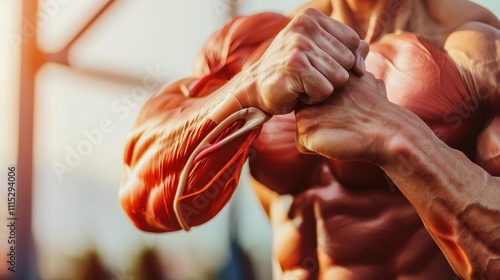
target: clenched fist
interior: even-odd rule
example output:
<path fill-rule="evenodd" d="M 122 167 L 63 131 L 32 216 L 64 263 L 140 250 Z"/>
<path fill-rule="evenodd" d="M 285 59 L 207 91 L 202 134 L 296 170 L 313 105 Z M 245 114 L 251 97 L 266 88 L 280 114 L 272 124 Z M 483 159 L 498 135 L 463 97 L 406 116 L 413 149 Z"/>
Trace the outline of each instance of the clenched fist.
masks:
<path fill-rule="evenodd" d="M 278 35 L 264 54 L 261 59 L 248 69 L 247 77 L 253 80 L 255 92 L 251 93 L 250 104 L 270 114 L 285 114 L 293 111 L 298 101 L 308 104 L 316 104 L 328 98 L 334 91 L 347 83 L 349 79 L 349 70 L 360 76 L 364 74 L 364 59 L 368 52 L 368 45 L 360 39 L 356 32 L 349 27 L 329 17 L 314 9 L 307 9 L 292 20 Z"/>
<path fill-rule="evenodd" d="M 334 94 L 321 103 L 313 106 L 303 106 L 296 110 L 297 130 L 297 145 L 299 150 L 303 152 L 313 152 L 333 159 L 363 161 L 376 163 L 384 156 L 389 140 L 399 131 L 404 109 L 388 101 L 385 86 L 382 80 L 376 79 L 370 72 L 362 77 L 351 76 L 348 83 L 343 87 L 336 90 Z"/>

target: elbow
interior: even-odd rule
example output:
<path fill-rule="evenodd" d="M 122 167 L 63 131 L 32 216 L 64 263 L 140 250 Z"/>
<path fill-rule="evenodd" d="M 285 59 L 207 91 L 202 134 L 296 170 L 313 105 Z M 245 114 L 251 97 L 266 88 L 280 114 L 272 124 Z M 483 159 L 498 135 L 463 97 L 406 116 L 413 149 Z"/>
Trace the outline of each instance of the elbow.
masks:
<path fill-rule="evenodd" d="M 125 172 L 121 187 L 118 196 L 121 207 L 129 219 L 135 227 L 142 231 L 152 233 L 162 233 L 175 231 L 181 229 L 174 215 L 166 209 L 166 205 L 173 203 L 165 200 L 169 197 L 162 196 L 163 192 L 159 187 L 149 186 L 143 181 L 138 178 L 130 176 Z"/>
<path fill-rule="evenodd" d="M 132 207 L 132 203 L 128 202 L 128 199 L 124 196 L 120 194 L 119 199 L 120 203 L 123 210 L 133 225 L 138 229 L 145 232 L 156 233 L 165 232 L 160 229 L 149 224 L 145 218 L 146 214 L 142 210 L 138 208 Z"/>
<path fill-rule="evenodd" d="M 153 159 L 157 152 L 157 149 L 152 149 L 155 139 L 154 137 L 146 137 L 141 138 L 142 132 L 132 133 L 125 148 L 124 159 L 124 171 L 118 197 L 121 207 L 133 225 L 141 231 L 153 233 L 168 232 L 179 230 L 180 227 L 175 219 L 169 218 L 169 212 L 166 206 L 173 202 L 167 200 L 172 197 L 165 195 L 166 190 L 161 183 L 162 179 L 156 175 Z"/>
<path fill-rule="evenodd" d="M 182 229 L 174 210 L 175 191 L 177 187 L 176 180 L 165 180 L 158 184 L 152 183 L 147 180 L 125 174 L 123 182 L 119 192 L 119 201 L 122 208 L 132 223 L 139 229 L 146 232 L 159 233 L 176 231 Z M 202 187 L 197 184 L 189 185 L 186 189 L 199 189 L 197 191 L 185 193 L 180 200 L 180 212 L 183 218 L 190 227 L 202 225 L 213 218 L 223 207 L 227 203 L 234 192 L 238 183 L 238 179 L 233 177 L 229 180 L 216 180 Z"/>
<path fill-rule="evenodd" d="M 185 229 L 203 224 L 212 219 L 227 203 L 237 187 L 241 170 L 246 158 L 246 153 L 241 151 L 241 144 L 237 143 L 210 154 L 205 157 L 190 168 L 189 175 L 177 204 L 179 208 L 174 209 L 174 203 L 182 172 L 186 168 L 185 163 L 191 152 L 192 145 L 178 141 L 159 141 L 153 136 L 154 139 L 142 138 L 137 145 L 129 145 L 126 150 L 125 163 L 125 170 L 119 194 L 119 200 L 122 208 L 132 222 L 138 229 L 148 232 L 168 232 L 181 230 L 181 221 Z M 154 141 L 164 143 L 173 143 L 173 145 L 160 145 Z M 248 149 L 247 145 L 244 149 Z"/>
<path fill-rule="evenodd" d="M 148 223 L 146 216 L 147 215 L 142 209 L 134 207 L 132 202 L 131 204 L 128 199 L 124 196 L 120 195 L 119 198 L 120 203 L 123 210 L 133 225 L 138 229 L 145 232 L 154 233 L 167 232 L 157 227 L 155 227 Z"/>

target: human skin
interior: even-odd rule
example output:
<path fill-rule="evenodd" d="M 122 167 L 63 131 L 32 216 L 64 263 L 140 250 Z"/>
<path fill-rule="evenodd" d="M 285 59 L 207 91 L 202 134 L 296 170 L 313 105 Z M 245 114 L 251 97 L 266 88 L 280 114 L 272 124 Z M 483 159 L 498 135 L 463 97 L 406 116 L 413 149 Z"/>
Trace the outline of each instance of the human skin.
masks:
<path fill-rule="evenodd" d="M 270 114 L 285 114 L 295 110 L 296 122 L 293 114 L 275 117 L 266 123 L 254 145 L 258 155 L 250 163 L 258 194 L 269 213 L 273 227 L 274 255 L 279 265 L 280 277 L 287 279 L 454 279 L 453 269 L 463 279 L 491 279 L 500 273 L 499 255 L 500 187 L 497 177 L 500 173 L 499 147 L 500 123 L 497 118 L 498 98 L 498 21 L 488 12 L 466 1 L 397 1 L 400 6 L 388 21 L 384 11 L 391 11 L 395 1 L 314 1 L 297 11 L 293 21 L 276 38 L 261 59 L 203 100 L 203 105 L 189 99 L 179 101 L 180 106 L 199 113 L 208 103 L 213 109 L 209 117 L 217 123 L 239 108 L 256 107 Z M 467 93 L 481 101 L 477 108 L 451 116 L 447 114 L 450 107 L 438 106 L 431 112 L 399 98 L 400 90 L 421 88 L 421 83 L 433 85 L 434 80 L 405 80 L 389 67 L 378 64 L 376 58 L 366 60 L 369 73 L 360 78 L 347 71 L 362 74 L 359 57 L 367 55 L 363 47 L 349 41 L 357 38 L 347 29 L 343 29 L 312 10 L 302 11 L 308 6 L 318 8 L 325 14 L 352 27 L 360 37 L 368 41 L 374 53 L 405 60 L 389 49 L 402 41 L 417 43 L 410 35 L 393 35 L 402 31 L 421 34 L 439 51 L 445 53 L 453 60 Z M 331 31 L 346 48 L 324 49 L 325 34 L 310 31 L 324 29 L 335 26 Z M 436 87 L 423 91 L 417 97 L 424 99 L 448 95 L 452 92 L 442 92 L 437 79 Z M 283 148 L 294 142 L 296 130 L 299 150 L 308 154 L 304 156 L 288 147 L 283 162 Z M 125 190 L 137 186 L 137 180 L 124 179 Z M 384 171 L 398 189 L 394 193 L 380 169 Z M 152 123 L 146 114 L 138 123 L 143 125 Z M 424 67 L 412 69 L 418 75 L 430 70 Z M 452 102 L 462 102 L 458 107 L 470 100 L 463 98 Z M 439 116 L 430 122 L 429 113 Z M 127 199 L 127 192 L 123 190 L 122 201 Z M 133 173 L 140 169 L 132 165 Z"/>
<path fill-rule="evenodd" d="M 299 150 L 313 152 L 331 159 L 369 162 L 378 165 L 392 180 L 413 207 L 457 274 L 464 279 L 493 279 L 500 271 L 498 242 L 500 237 L 500 187 L 496 176 L 500 171 L 498 163 L 498 137 L 500 133 L 497 119 L 499 68 L 499 52 L 498 22 L 487 17 L 463 18 L 460 11 L 469 10 L 468 16 L 480 14 L 481 10 L 464 2 L 454 2 L 453 5 L 462 5 L 462 9 L 455 7 L 456 15 L 446 13 L 446 17 L 432 18 L 451 10 L 448 2 L 428 3 L 425 9 L 420 2 L 401 1 L 402 5 L 392 22 L 377 28 L 368 26 L 365 37 L 378 49 L 382 43 L 373 43 L 391 37 L 391 31 L 398 29 L 398 18 L 411 18 L 408 11 L 426 11 L 418 16 L 426 24 L 422 26 L 400 20 L 399 24 L 413 27 L 407 31 L 427 35 L 428 40 L 454 60 L 472 96 L 484 95 L 479 111 L 493 105 L 492 110 L 486 114 L 484 123 L 474 123 L 474 127 L 467 130 L 467 137 L 479 137 L 477 143 L 466 144 L 459 148 L 462 152 L 450 148 L 446 143 L 464 138 L 445 117 L 446 108 L 441 108 L 440 117 L 430 127 L 418 117 L 425 114 L 421 109 L 404 110 L 407 104 L 396 105 L 388 101 L 382 84 L 368 75 L 361 78 L 352 77 L 349 83 L 320 105 L 296 110 Z M 327 188 L 310 189 L 294 197 L 290 207 L 283 209 L 279 202 L 283 198 L 277 197 L 271 205 L 271 217 L 282 217 L 281 222 L 273 224 L 279 233 L 275 240 L 283 240 L 288 228 L 288 240 L 282 242 L 283 248 L 293 240 L 307 244 L 303 235 L 316 235 L 317 243 L 295 263 L 288 261 L 291 248 L 283 249 L 282 265 L 291 269 L 284 269 L 284 275 L 301 275 L 305 278 L 317 276 L 343 278 L 374 277 L 452 278 L 438 258 L 417 272 L 410 273 L 401 267 L 400 274 L 377 274 L 377 268 L 369 268 L 369 262 L 356 261 L 351 269 L 349 261 L 339 252 L 351 240 L 356 244 L 373 230 L 369 223 L 385 219 L 362 216 L 372 210 L 372 205 L 363 209 L 362 199 L 358 199 L 359 206 L 351 208 L 352 218 L 341 217 L 333 205 L 339 201 L 356 198 L 359 193 L 349 194 L 345 189 L 360 183 L 351 173 L 362 174 L 370 178 L 372 185 L 376 185 L 376 177 L 360 171 L 364 165 L 354 166 L 333 161 L 334 164 L 317 163 L 319 167 L 333 165 L 334 181 L 343 186 L 330 185 L 330 193 L 339 193 L 326 200 Z M 355 1 L 349 2 L 334 1 L 332 10 L 323 11 L 350 24 L 360 22 L 348 16 L 350 11 L 360 8 L 356 3 L 375 14 L 382 8 L 386 9 L 391 2 L 371 1 L 376 6 L 368 8 L 370 1 Z M 397 236 L 386 234 L 387 239 L 379 238 L 375 251 L 383 251 L 391 243 L 397 243 L 409 227 L 398 225 L 391 211 L 405 211 L 395 206 L 387 209 L 386 224 L 379 230 L 398 231 Z M 392 256 L 403 259 L 417 267 L 420 257 L 414 248 L 424 247 L 428 241 L 423 236 L 406 244 L 406 249 Z M 373 193 L 375 186 L 364 194 L 372 196 L 370 203 L 385 203 L 384 190 Z M 319 263 L 312 265 L 303 269 L 307 255 L 318 257 Z M 375 73 L 387 82 L 393 78 L 378 67 Z M 306 226 L 296 223 L 292 227 L 293 219 L 317 221 Z M 325 239 L 337 246 L 319 245 Z M 316 212 L 307 209 L 303 201 L 307 201 Z M 374 253 L 366 249 L 357 252 L 365 255 Z M 351 27 L 362 31 L 362 23 Z M 414 87 L 419 85 L 409 82 L 403 86 Z M 354 226 L 337 226 L 355 222 Z M 489 22 L 490 26 L 474 21 Z M 363 233 L 363 224 L 360 219 L 367 225 Z M 440 26 L 434 22 L 447 22 Z M 315 231 L 307 229 L 316 225 Z M 413 234 L 422 234 L 416 229 Z M 389 90 L 395 100 L 394 91 Z M 348 265 L 334 265 L 344 262 Z M 439 139 L 431 129 L 443 139 Z M 407 236 L 408 241 L 415 237 Z M 434 94 L 446 94 L 430 91 Z"/>
<path fill-rule="evenodd" d="M 199 160 L 195 158 L 190 166 L 190 159 L 204 140 L 214 143 L 239 129 L 238 123 L 222 128 L 222 134 L 212 139 L 206 139 L 212 131 L 216 131 L 228 117 L 250 107 L 266 114 L 279 113 L 283 114 L 292 112 L 299 99 L 312 104 L 322 101 L 330 95 L 334 87 L 340 87 L 348 81 L 350 70 L 361 75 L 364 71 L 358 65 L 369 49 L 353 30 L 316 11 L 312 11 L 315 23 L 326 27 L 312 31 L 304 29 L 301 21 L 306 16 L 298 17 L 289 24 L 290 19 L 278 14 L 258 14 L 259 20 L 274 25 L 270 30 L 263 30 L 248 38 L 244 34 L 233 39 L 241 46 L 216 46 L 220 40 L 227 40 L 234 31 L 230 24 L 208 42 L 207 53 L 201 58 L 207 58 L 206 65 L 199 66 L 195 77 L 183 79 L 168 86 L 149 100 L 140 113 L 125 149 L 125 170 L 119 195 L 122 206 L 136 226 L 145 231 L 164 232 L 201 224 L 213 217 L 227 201 L 234 191 L 249 144 L 258 132 L 257 128 L 243 135 L 228 145 L 216 149 Z M 255 64 L 243 67 L 240 62 L 258 59 L 262 52 L 253 53 L 253 48 L 270 45 L 269 50 L 277 56 L 261 60 Z M 253 19 L 236 20 L 236 30 L 243 25 L 237 33 L 243 33 L 262 25 Z M 220 54 L 225 49 L 233 49 L 234 54 L 229 57 Z M 182 183 L 182 174 L 187 170 L 190 174 L 187 182 Z M 178 198 L 171 194 L 185 187 Z M 260 42 L 257 47 L 253 41 Z M 276 37 L 272 42 L 267 39 Z M 228 59 L 235 63 L 227 63 Z"/>

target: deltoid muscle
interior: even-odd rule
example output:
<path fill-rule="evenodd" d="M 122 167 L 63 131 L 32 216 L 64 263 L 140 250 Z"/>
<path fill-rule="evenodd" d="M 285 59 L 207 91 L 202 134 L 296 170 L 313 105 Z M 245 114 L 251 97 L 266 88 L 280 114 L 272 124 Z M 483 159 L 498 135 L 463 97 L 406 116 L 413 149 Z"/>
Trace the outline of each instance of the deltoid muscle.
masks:
<path fill-rule="evenodd" d="M 238 183 L 241 170 L 253 140 L 257 137 L 261 125 L 266 119 L 266 115 L 255 108 L 248 108 L 240 110 L 217 124 L 208 117 L 215 106 L 202 99 L 224 84 L 236 74 L 258 60 L 280 30 L 285 27 L 289 19 L 281 15 L 273 13 L 264 13 L 247 17 L 238 17 L 233 19 L 210 38 L 204 46 L 197 60 L 194 73 L 197 78 L 181 80 L 172 84 L 148 101 L 138 117 L 125 149 L 125 170 L 119 196 L 123 208 L 135 225 L 142 230 L 153 232 L 165 232 L 188 228 L 204 223 L 214 217 L 230 199 Z"/>

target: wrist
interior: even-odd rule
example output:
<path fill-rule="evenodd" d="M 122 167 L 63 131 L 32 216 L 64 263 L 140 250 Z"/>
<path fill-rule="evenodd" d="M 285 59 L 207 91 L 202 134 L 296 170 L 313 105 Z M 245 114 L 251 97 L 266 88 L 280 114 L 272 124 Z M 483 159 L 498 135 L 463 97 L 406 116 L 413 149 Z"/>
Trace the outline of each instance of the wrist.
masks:
<path fill-rule="evenodd" d="M 230 81 L 232 88 L 230 94 L 234 96 L 238 101 L 241 105 L 242 108 L 254 107 L 262 110 L 260 105 L 257 87 L 257 74 L 256 65 L 254 64 L 237 75 Z"/>
<path fill-rule="evenodd" d="M 209 117 L 216 123 L 220 123 L 231 114 L 242 109 L 253 107 L 259 108 L 257 103 L 256 92 L 257 92 L 254 80 L 255 80 L 250 73 L 246 73 L 247 71 L 240 73 L 234 77 L 222 87 L 218 89 L 219 93 L 217 95 L 222 97 L 222 98 L 217 106 L 212 112 Z"/>
<path fill-rule="evenodd" d="M 430 155 L 434 153 L 437 148 L 444 144 L 434 133 L 428 126 L 428 125 L 412 112 L 401 108 L 402 110 L 400 116 L 391 127 L 392 133 L 387 135 L 385 139 L 385 151 L 380 158 L 379 165 L 383 169 L 392 169 L 394 168 L 407 170 L 411 170 L 414 166 L 425 162 L 426 155 Z"/>

